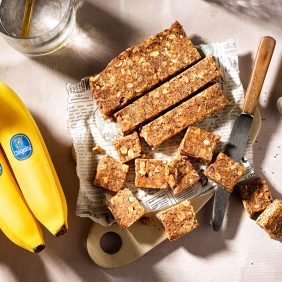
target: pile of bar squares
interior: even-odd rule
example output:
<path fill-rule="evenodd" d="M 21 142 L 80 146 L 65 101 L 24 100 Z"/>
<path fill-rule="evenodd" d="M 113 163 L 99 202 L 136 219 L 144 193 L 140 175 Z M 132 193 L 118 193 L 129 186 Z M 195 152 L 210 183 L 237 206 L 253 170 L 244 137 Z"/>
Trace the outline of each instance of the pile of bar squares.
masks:
<path fill-rule="evenodd" d="M 150 37 L 139 44 L 128 49 L 112 60 L 100 74 L 90 79 L 90 86 L 99 108 L 105 118 L 115 119 L 125 136 L 112 142 L 120 158 L 120 162 L 107 155 L 98 163 L 94 185 L 117 193 L 108 199 L 107 206 L 121 227 L 127 228 L 144 215 L 146 211 L 131 191 L 123 186 L 129 170 L 129 162 L 135 159 L 135 186 L 139 188 L 162 189 L 171 189 L 176 196 L 199 181 L 200 177 L 190 160 L 209 166 L 204 173 L 208 178 L 222 185 L 227 191 L 231 192 L 246 170 L 242 166 L 221 152 L 214 161 L 214 155 L 219 136 L 205 130 L 191 125 L 208 117 L 225 108 L 229 103 L 219 83 L 221 72 L 212 56 L 202 57 L 179 23 L 175 22 L 170 28 Z M 157 213 L 157 217 L 162 221 L 169 239 L 174 240 L 195 229 L 199 225 L 191 201 L 185 200 L 177 205 Z M 178 157 L 172 161 L 142 158 L 142 149 L 140 138 L 141 136 L 153 150 L 166 141 L 185 129 L 188 129 L 179 147 Z M 252 215 L 254 211 L 254 200 L 249 194 L 244 196 L 244 206 Z M 267 201 L 257 203 L 255 211 L 259 212 L 267 206 L 273 200 L 269 197 Z M 259 224 L 267 229 L 266 224 L 260 219 Z M 245 185 L 241 190 L 248 190 Z M 252 188 L 255 194 L 257 189 Z"/>

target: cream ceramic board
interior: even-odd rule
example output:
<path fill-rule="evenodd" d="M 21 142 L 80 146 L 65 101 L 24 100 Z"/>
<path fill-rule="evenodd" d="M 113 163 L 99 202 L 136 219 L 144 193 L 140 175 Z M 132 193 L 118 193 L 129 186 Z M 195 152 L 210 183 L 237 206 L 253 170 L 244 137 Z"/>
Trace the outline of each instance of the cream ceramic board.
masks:
<path fill-rule="evenodd" d="M 146 225 L 138 221 L 129 228 L 127 229 L 122 229 L 116 224 L 109 227 L 104 227 L 94 222 L 91 228 L 87 240 L 87 248 L 90 258 L 98 265 L 104 268 L 116 268 L 130 263 L 138 259 L 158 245 L 166 239 L 166 235 L 163 227 L 160 221 L 157 220 L 156 217 L 152 217 L 151 221 Z M 106 232 L 114 232 L 120 235 L 122 241 L 122 245 L 119 251 L 114 254 L 109 254 L 103 251 L 100 245 L 100 239 Z M 213 191 L 204 194 L 196 198 L 191 200 L 195 210 L 197 212 L 213 197 Z M 261 118 L 258 109 L 255 114 L 250 134 L 252 143 L 254 142 L 259 132 L 261 125 Z"/>

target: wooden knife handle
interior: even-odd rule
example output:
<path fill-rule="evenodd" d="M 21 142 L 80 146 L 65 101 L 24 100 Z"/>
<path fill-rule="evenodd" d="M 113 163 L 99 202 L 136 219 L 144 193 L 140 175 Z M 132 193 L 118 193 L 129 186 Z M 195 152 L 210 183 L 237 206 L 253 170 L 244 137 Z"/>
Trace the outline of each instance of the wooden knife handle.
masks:
<path fill-rule="evenodd" d="M 265 78 L 272 56 L 276 43 L 275 39 L 269 36 L 265 36 L 261 38 L 261 39 L 257 53 L 251 77 L 245 96 L 243 107 L 243 112 L 249 114 L 253 115 L 257 106 L 262 87 L 264 82 Z"/>

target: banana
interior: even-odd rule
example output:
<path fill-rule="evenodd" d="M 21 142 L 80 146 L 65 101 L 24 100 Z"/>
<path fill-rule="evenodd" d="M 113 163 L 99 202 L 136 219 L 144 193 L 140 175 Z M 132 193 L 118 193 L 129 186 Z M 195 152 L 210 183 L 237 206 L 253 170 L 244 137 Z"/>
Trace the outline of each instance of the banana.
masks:
<path fill-rule="evenodd" d="M 9 87 L 0 82 L 0 142 L 4 150 L 18 183 L 25 199 L 28 205 L 35 216 L 52 234 L 58 236 L 66 232 L 68 228 L 67 219 L 67 203 L 59 180 L 47 149 L 39 130 L 33 118 L 28 110 L 19 98 Z"/>
<path fill-rule="evenodd" d="M 42 234 L 41 228 L 29 209 L 26 203 L 5 159 L 3 150 L 0 145 L 0 228 L 7 237 L 17 245 L 31 252 L 37 253 L 43 250 L 45 246 L 44 240 Z"/>

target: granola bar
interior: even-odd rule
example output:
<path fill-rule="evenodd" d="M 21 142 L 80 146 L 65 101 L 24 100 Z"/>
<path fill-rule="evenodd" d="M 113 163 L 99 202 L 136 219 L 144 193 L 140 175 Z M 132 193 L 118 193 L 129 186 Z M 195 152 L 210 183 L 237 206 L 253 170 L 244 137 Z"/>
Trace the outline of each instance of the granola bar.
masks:
<path fill-rule="evenodd" d="M 258 218 L 256 222 L 256 223 L 266 231 L 272 239 L 279 239 L 282 235 L 282 200 L 275 199 L 272 204 L 270 204 Z"/>
<path fill-rule="evenodd" d="M 193 206 L 189 200 L 186 200 L 161 212 L 157 213 L 157 217 L 161 220 L 164 226 L 169 240 L 175 240 L 190 232 L 195 229 L 199 226 Z"/>
<path fill-rule="evenodd" d="M 140 134 L 145 140 L 153 149 L 157 147 L 165 141 L 178 133 L 187 127 L 206 118 L 222 109 L 229 103 L 222 90 L 219 83 L 216 83 L 187 101 L 181 104 L 170 111 L 144 126 L 142 128 Z"/>
<path fill-rule="evenodd" d="M 107 155 L 106 155 L 98 162 L 95 180 L 94 181 L 94 185 L 107 189 L 114 192 L 117 192 L 122 189 L 128 172 L 129 166 L 120 162 L 117 161 L 111 157 Z"/>
<path fill-rule="evenodd" d="M 100 109 L 104 116 L 108 116 L 131 100 L 140 96 L 156 85 L 174 75 L 199 60 L 201 56 L 190 40 L 186 35 L 181 25 L 176 21 L 170 28 L 150 37 L 139 44 L 128 49 L 112 60 L 102 72 L 96 76 L 90 78 L 90 87 Z"/>
<path fill-rule="evenodd" d="M 211 133 L 207 131 L 200 128 L 189 126 L 187 131 L 180 145 L 178 150 L 181 155 L 184 155 L 194 159 L 204 164 L 208 164 L 211 162 L 214 150 L 215 150 L 216 144 L 220 139 L 220 136 Z"/>
<path fill-rule="evenodd" d="M 121 138 L 113 142 L 113 144 L 119 156 L 120 160 L 124 163 L 141 156 L 141 144 L 137 132 L 135 132 L 131 134 Z"/>
<path fill-rule="evenodd" d="M 210 179 L 216 182 L 225 188 L 228 192 L 232 192 L 234 187 L 240 179 L 244 173 L 245 172 L 245 168 L 240 164 L 235 161 L 231 158 L 221 152 L 217 157 L 214 163 L 213 163 L 204 171 L 204 175 Z"/>
<path fill-rule="evenodd" d="M 264 210 L 271 204 L 272 200 L 272 196 L 266 181 L 261 178 L 257 178 L 250 181 L 245 184 L 240 185 L 239 190 L 244 207 L 250 217 L 252 217 L 259 212 L 261 212 Z"/>
<path fill-rule="evenodd" d="M 218 68 L 212 56 L 210 55 L 195 65 L 162 85 L 156 89 L 146 94 L 133 103 L 124 108 L 115 114 L 117 121 L 120 125 L 123 132 L 127 132 L 131 131 L 141 124 L 152 119 L 165 110 L 186 98 L 196 91 L 202 88 L 208 84 L 220 78 L 221 72 Z"/>
<path fill-rule="evenodd" d="M 166 175 L 169 186 L 173 189 L 174 196 L 178 194 L 184 190 L 190 187 L 194 184 L 199 181 L 200 177 L 197 172 L 193 167 L 188 158 L 183 156 L 178 156 L 178 158 L 168 163 L 166 169 L 167 167 L 167 169 Z"/>
<path fill-rule="evenodd" d="M 122 228 L 127 228 L 130 226 L 145 214 L 145 211 L 141 204 L 139 203 L 137 199 L 129 189 L 125 188 L 126 189 L 121 190 L 107 202 L 107 205 L 117 222 Z"/>
<path fill-rule="evenodd" d="M 167 161 L 162 160 L 150 159 L 136 159 L 135 162 L 135 185 L 136 187 L 149 188 L 154 188 L 163 189 L 168 188 L 168 183 L 166 179 L 166 167 Z"/>

